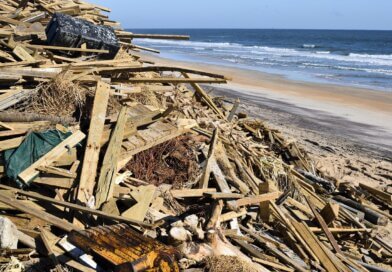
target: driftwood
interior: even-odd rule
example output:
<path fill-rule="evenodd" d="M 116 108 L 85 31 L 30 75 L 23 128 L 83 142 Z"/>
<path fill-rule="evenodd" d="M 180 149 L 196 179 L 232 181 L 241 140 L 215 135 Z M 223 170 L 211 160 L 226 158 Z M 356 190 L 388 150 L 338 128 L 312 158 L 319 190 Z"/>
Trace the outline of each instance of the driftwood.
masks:
<path fill-rule="evenodd" d="M 39 114 L 34 113 L 30 113 L 26 114 L 27 113 L 11 112 L 0 112 L 0 121 L 3 122 L 27 122 L 44 121 L 48 121 L 52 123 L 53 124 L 61 124 L 66 125 L 71 124 L 76 122 L 76 120 L 72 118 L 66 117 L 54 116 Z"/>
<path fill-rule="evenodd" d="M 392 247 L 376 232 L 390 221 L 391 193 L 362 184 L 356 186 L 335 180 L 324 173 L 301 146 L 264 122 L 239 112 L 240 102 L 211 96 L 200 84 L 226 83 L 226 76 L 185 67 L 165 66 L 146 61 L 140 51 L 160 52 L 154 49 L 132 44 L 133 39 L 144 38 L 184 40 L 189 36 L 145 34 L 135 34 L 121 29 L 120 24 L 109 19 L 107 8 L 77 0 L 62 1 L 58 0 L 14 1 L 0 1 L 0 82 L 0 179 L 0 212 L 14 223 L 20 243 L 16 252 L 5 251 L 8 255 L 1 258 L 5 263 L 13 256 L 26 265 L 23 253 L 35 251 L 40 265 L 46 262 L 57 271 L 65 270 L 63 265 L 79 271 L 112 270 L 136 270 L 183 271 L 206 271 L 215 264 L 224 270 L 253 271 L 383 271 L 375 262 L 388 266 Z M 30 131 L 44 131 L 48 129 L 57 129 L 72 135 L 45 154 L 38 152 L 37 160 L 21 169 L 16 180 L 6 177 L 12 165 L 6 163 L 10 149 L 17 149 Z M 44 33 L 54 13 L 70 15 L 67 19 L 98 28 L 102 26 L 113 27 L 113 48 L 109 57 L 107 47 L 101 44 L 105 37 L 83 37 L 70 46 L 54 43 Z M 24 190 L 15 189 L 21 180 L 25 183 Z"/>

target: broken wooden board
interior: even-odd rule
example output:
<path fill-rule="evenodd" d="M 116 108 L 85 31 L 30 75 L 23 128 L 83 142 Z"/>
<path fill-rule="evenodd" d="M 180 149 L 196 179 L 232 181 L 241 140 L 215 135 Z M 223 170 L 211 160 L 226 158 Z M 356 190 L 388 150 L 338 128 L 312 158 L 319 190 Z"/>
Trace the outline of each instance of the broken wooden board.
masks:
<path fill-rule="evenodd" d="M 76 131 L 70 136 L 59 144 L 33 164 L 18 175 L 18 176 L 23 182 L 28 183 L 39 174 L 38 167 L 44 166 L 48 166 L 59 158 L 64 154 L 71 148 L 77 145 L 81 141 L 85 138 L 85 134 L 80 131 Z"/>
<path fill-rule="evenodd" d="M 150 205 L 154 197 L 157 188 L 153 185 L 149 185 L 147 186 L 141 186 L 131 192 L 130 194 L 132 197 L 137 203 L 130 208 L 125 211 L 121 214 L 124 217 L 140 221 L 144 221 L 146 215 Z"/>
<path fill-rule="evenodd" d="M 96 174 L 98 165 L 99 156 L 101 148 L 101 141 L 103 132 L 110 91 L 110 85 L 100 81 L 97 84 L 94 100 L 93 108 L 91 114 L 90 126 L 84 156 L 81 174 L 78 189 L 77 197 L 81 202 L 85 203 L 89 200 L 85 198 L 86 193 L 91 196 L 94 190 Z"/>
<path fill-rule="evenodd" d="M 170 190 L 170 192 L 174 198 L 184 198 L 199 197 L 203 197 L 204 193 L 208 193 L 209 192 L 213 193 L 217 191 L 216 190 L 215 188 L 209 188 L 205 189 L 184 189 L 174 190 Z"/>
<path fill-rule="evenodd" d="M 114 183 L 115 175 L 117 174 L 118 168 L 117 161 L 118 161 L 121 149 L 121 145 L 123 138 L 125 126 L 128 117 L 127 114 L 127 107 L 122 107 L 117 120 L 116 126 L 113 132 L 107 149 L 104 158 L 102 165 L 98 182 L 95 194 L 96 207 L 99 207 L 105 202 L 112 198 L 113 192 Z"/>
<path fill-rule="evenodd" d="M 11 90 L 5 93 L 0 95 L 0 111 L 4 110 L 16 104 L 29 96 L 35 90 L 33 89 L 22 89 L 18 90 Z"/>

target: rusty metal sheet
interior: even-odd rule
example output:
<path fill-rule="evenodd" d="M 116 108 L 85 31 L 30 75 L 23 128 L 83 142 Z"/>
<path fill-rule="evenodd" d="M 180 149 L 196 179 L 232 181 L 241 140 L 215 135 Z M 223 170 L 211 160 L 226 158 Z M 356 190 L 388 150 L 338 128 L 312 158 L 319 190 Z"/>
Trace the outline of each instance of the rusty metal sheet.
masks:
<path fill-rule="evenodd" d="M 68 235 L 68 240 L 76 246 L 90 254 L 104 260 L 110 265 L 114 267 L 114 271 L 150 271 L 175 272 L 180 271 L 177 262 L 179 255 L 178 251 L 172 247 L 167 246 L 160 242 L 151 238 L 144 236 L 126 224 L 120 224 L 109 226 L 102 226 L 81 231 L 73 231 Z"/>

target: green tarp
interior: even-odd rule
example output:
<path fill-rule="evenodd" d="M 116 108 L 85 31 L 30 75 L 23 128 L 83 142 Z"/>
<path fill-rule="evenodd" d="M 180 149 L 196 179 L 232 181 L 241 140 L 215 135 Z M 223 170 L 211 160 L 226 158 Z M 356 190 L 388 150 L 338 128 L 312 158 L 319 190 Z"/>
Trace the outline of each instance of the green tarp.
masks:
<path fill-rule="evenodd" d="M 64 133 L 60 131 L 56 130 L 49 130 L 44 132 L 33 132 L 27 135 L 23 142 L 18 148 L 10 150 L 4 151 L 5 173 L 8 178 L 16 182 L 19 187 L 23 187 L 24 183 L 18 180 L 18 175 L 43 156 L 51 150 L 61 142 L 71 135 L 71 133 Z"/>

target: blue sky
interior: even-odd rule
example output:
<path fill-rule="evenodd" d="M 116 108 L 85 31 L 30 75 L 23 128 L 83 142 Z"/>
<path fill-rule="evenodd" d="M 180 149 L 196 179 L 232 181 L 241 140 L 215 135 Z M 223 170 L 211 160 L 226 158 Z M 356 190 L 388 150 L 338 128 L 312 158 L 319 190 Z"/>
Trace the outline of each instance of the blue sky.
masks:
<path fill-rule="evenodd" d="M 120 0 L 86 0 L 94 3 L 103 5 L 112 9 L 111 18 L 120 21 L 124 28 L 287 28 L 310 29 L 375 29 L 392 30 L 392 0 L 197 0 L 193 1 L 179 0 L 144 0 L 140 1 Z"/>

